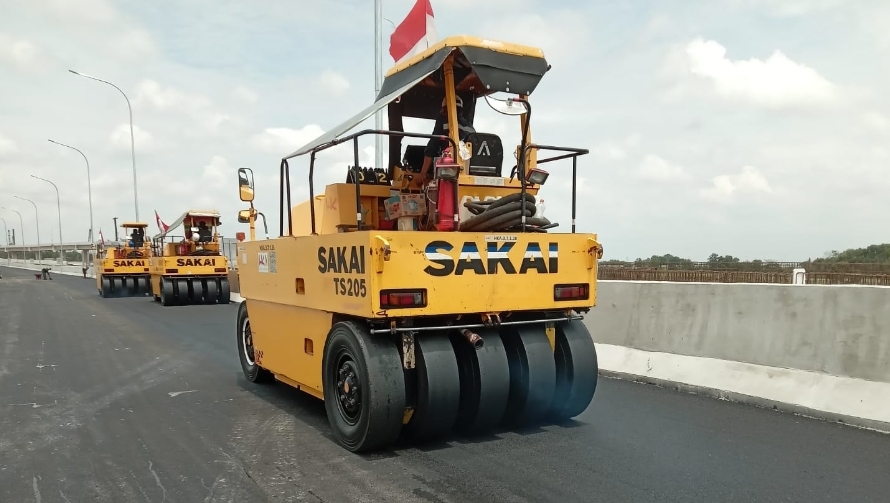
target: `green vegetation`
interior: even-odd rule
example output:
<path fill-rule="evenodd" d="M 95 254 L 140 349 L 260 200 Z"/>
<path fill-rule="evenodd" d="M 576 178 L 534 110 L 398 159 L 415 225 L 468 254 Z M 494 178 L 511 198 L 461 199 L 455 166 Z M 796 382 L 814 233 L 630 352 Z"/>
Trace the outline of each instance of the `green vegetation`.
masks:
<path fill-rule="evenodd" d="M 878 273 L 883 274 L 890 274 L 890 243 L 871 245 L 865 248 L 848 249 L 841 252 L 833 251 L 826 253 L 824 257 L 798 262 L 781 262 L 758 260 L 743 261 L 737 257 L 712 253 L 705 262 L 694 261 L 670 254 L 654 255 L 648 258 L 638 258 L 632 262 L 616 260 L 603 260 L 600 266 L 641 269 L 700 270 L 766 272 L 790 271 L 796 268 L 802 268 L 810 272 L 836 272 L 870 274 Z"/>
<path fill-rule="evenodd" d="M 865 248 L 848 249 L 840 252 L 834 250 L 830 252 L 823 258 L 813 260 L 812 263 L 867 263 L 871 264 L 890 263 L 890 243 L 871 245 Z"/>

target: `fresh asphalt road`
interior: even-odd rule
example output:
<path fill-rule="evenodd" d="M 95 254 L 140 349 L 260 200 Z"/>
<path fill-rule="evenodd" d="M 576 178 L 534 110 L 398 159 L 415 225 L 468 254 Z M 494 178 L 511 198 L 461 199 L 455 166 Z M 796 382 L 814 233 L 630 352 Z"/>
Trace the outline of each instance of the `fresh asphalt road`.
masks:
<path fill-rule="evenodd" d="M 890 435 L 628 382 L 602 379 L 592 406 L 570 426 L 550 426 L 520 433 L 501 433 L 472 441 L 456 438 L 440 444 L 416 447 L 405 446 L 365 457 L 341 449 L 330 436 L 322 403 L 282 384 L 255 386 L 242 378 L 233 332 L 237 306 L 162 307 L 149 299 L 101 299 L 92 280 L 56 275 L 54 281 L 36 281 L 31 271 L 3 268 L 0 283 L 0 502 L 199 502 L 310 501 L 343 502 L 425 501 L 433 502 L 744 501 L 825 501 L 886 502 L 890 489 Z"/>

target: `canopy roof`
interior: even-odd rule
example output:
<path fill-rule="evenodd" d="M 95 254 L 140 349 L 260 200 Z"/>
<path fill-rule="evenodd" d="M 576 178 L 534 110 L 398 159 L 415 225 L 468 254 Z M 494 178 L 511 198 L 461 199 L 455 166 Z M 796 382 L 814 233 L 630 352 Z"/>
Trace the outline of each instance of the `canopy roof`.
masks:
<path fill-rule="evenodd" d="M 165 237 L 182 224 L 188 217 L 206 218 L 210 218 L 216 221 L 220 220 L 220 213 L 214 210 L 188 210 L 181 215 L 178 219 L 168 226 L 167 230 L 156 235 L 151 239 L 161 239 Z"/>
<path fill-rule="evenodd" d="M 122 228 L 144 228 L 148 227 L 148 224 L 143 222 L 123 222 L 121 225 Z"/>
<path fill-rule="evenodd" d="M 445 39 L 421 53 L 392 68 L 386 75 L 380 91 L 375 102 L 351 118 L 333 128 L 284 158 L 289 159 L 306 154 L 319 147 L 333 142 L 339 137 L 384 107 L 398 99 L 404 116 L 429 119 L 436 119 L 444 93 L 444 77 L 442 66 L 448 56 L 454 54 L 453 65 L 456 91 L 465 101 L 497 92 L 505 92 L 521 95 L 530 95 L 550 68 L 541 50 L 537 48 L 467 36 L 453 36 Z"/>

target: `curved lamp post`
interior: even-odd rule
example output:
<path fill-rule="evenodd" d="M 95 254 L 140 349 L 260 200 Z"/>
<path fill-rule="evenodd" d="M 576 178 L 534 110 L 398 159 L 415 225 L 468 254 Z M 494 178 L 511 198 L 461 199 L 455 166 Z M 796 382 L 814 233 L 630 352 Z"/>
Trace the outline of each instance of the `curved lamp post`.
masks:
<path fill-rule="evenodd" d="M 23 230 L 24 228 L 23 223 L 23 219 L 21 213 L 16 210 L 11 209 L 3 207 L 0 207 L 0 209 L 2 209 L 14 212 L 19 216 L 20 222 L 20 226 L 22 245 L 24 248 L 24 234 Z M 22 257 L 24 261 L 25 259 L 25 253 L 23 249 L 22 254 Z"/>
<path fill-rule="evenodd" d="M 36 222 L 37 238 L 37 242 L 38 252 L 37 250 L 38 264 L 42 259 L 42 252 L 40 249 L 41 246 L 39 232 L 39 215 L 38 211 L 37 206 L 34 202 L 29 199 L 18 196 L 13 196 L 13 197 L 24 200 L 30 202 L 34 206 L 35 212 Z"/>
<path fill-rule="evenodd" d="M 58 220 L 59 222 L 60 249 L 60 253 L 58 261 L 61 266 L 63 262 L 64 251 L 63 247 L 62 226 L 61 214 L 60 205 L 60 200 L 58 188 L 52 181 L 33 175 L 29 175 L 36 179 L 44 181 L 50 184 L 55 188 L 57 195 Z"/>
<path fill-rule="evenodd" d="M 107 84 L 118 90 L 124 97 L 128 106 L 130 122 L 131 144 L 131 149 L 133 173 L 134 202 L 135 206 L 135 217 L 138 222 L 139 220 L 138 198 L 135 154 L 135 147 L 133 129 L 132 108 L 129 100 L 125 93 L 116 85 L 108 81 L 84 74 L 69 69 L 70 73 L 93 80 Z"/>
<path fill-rule="evenodd" d="M 9 233 L 7 224 L 5 220 L 0 216 L 0 221 L 2 221 L 4 226 L 4 248 L 6 252 L 7 256 L 7 265 L 9 265 L 11 259 L 9 249 Z"/>
<path fill-rule="evenodd" d="M 91 181 L 89 161 L 82 151 L 74 147 L 49 139 L 47 140 L 50 142 L 74 150 L 81 154 L 86 161 L 88 182 L 88 190 L 89 206 L 90 216 L 89 239 L 90 243 L 93 243 L 94 239 L 93 229 L 94 229 L 92 202 Z"/>

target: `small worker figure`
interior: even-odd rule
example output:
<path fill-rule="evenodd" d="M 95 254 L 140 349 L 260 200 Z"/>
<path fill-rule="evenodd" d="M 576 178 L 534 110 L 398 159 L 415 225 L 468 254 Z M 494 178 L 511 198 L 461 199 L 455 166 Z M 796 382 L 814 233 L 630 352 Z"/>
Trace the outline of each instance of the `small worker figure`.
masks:
<path fill-rule="evenodd" d="M 42 278 L 43 280 L 47 280 L 47 279 L 51 280 L 52 278 L 49 272 L 50 269 L 45 267 L 41 269 L 42 273 Z"/>
<path fill-rule="evenodd" d="M 442 150 L 451 144 L 446 140 L 430 139 L 424 153 L 424 159 L 420 174 L 411 180 L 411 184 L 419 188 L 433 179 L 433 175 L 429 172 L 432 165 L 433 158 L 440 155 Z M 456 96 L 456 102 L 458 125 L 459 129 L 458 134 L 460 140 L 465 140 L 468 135 L 476 132 L 464 115 L 463 105 L 463 101 L 460 96 Z M 446 107 L 446 99 L 443 99 L 437 120 L 431 134 L 436 135 L 449 135 L 449 126 Z M 455 160 L 458 152 L 454 152 Z"/>
<path fill-rule="evenodd" d="M 82 266 L 83 277 L 86 278 L 87 278 L 87 273 L 88 267 L 85 265 Z"/>
<path fill-rule="evenodd" d="M 205 242 L 210 241 L 212 235 L 211 230 L 207 227 L 207 223 L 204 221 L 200 221 L 198 227 L 198 232 L 201 242 Z"/>

